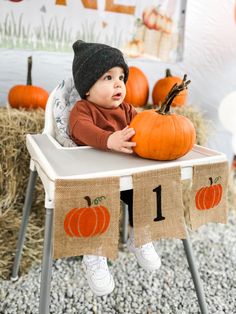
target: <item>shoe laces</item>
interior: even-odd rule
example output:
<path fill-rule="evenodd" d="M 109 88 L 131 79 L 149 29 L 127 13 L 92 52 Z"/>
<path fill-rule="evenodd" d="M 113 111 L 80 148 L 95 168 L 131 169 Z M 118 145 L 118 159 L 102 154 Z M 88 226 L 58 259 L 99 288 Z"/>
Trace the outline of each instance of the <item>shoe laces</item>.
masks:
<path fill-rule="evenodd" d="M 153 249 L 154 251 L 153 243 L 151 242 L 146 244 L 145 244 L 140 247 L 141 250 L 143 254 L 147 254 L 149 255 L 154 253 Z"/>
<path fill-rule="evenodd" d="M 87 256 L 85 262 L 86 266 L 88 269 L 90 271 L 94 273 L 100 270 L 101 271 L 107 271 L 108 269 L 107 263 L 107 259 L 105 257 L 101 256 Z"/>

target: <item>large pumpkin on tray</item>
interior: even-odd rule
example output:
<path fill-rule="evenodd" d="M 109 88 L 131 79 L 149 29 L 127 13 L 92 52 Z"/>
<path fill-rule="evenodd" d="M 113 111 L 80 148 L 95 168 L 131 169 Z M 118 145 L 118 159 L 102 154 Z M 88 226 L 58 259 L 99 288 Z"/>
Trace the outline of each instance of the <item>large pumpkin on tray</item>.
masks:
<path fill-rule="evenodd" d="M 170 113 L 170 107 L 174 99 L 182 90 L 186 89 L 190 81 L 186 81 L 187 76 L 185 75 L 181 83 L 182 84 L 175 84 L 169 92 L 159 110 L 146 110 L 137 114 L 131 122 L 130 127 L 134 128 L 135 134 L 130 141 L 136 142 L 136 146 L 132 150 L 141 157 L 150 159 L 161 160 L 174 160 L 183 156 L 191 150 L 196 140 L 196 133 L 192 122 L 187 117 L 180 115 Z"/>
<path fill-rule="evenodd" d="M 182 80 L 182 78 L 178 76 L 172 76 L 170 69 L 166 69 L 166 76 L 163 78 L 157 81 L 153 88 L 152 95 L 153 104 L 155 105 L 159 105 L 163 102 L 167 95 L 170 89 L 176 84 L 181 84 Z M 187 98 L 187 89 L 184 89 L 173 99 L 172 104 L 173 107 L 180 107 L 184 105 L 185 105 Z"/>
<path fill-rule="evenodd" d="M 47 91 L 40 87 L 32 85 L 32 78 L 31 74 L 32 66 L 32 57 L 28 57 L 28 63 L 27 84 L 25 85 L 16 85 L 11 88 L 8 94 L 8 101 L 11 107 L 16 108 L 23 108 L 28 109 L 37 108 L 42 107 L 40 108 L 46 109 L 45 108 L 49 95 Z"/>

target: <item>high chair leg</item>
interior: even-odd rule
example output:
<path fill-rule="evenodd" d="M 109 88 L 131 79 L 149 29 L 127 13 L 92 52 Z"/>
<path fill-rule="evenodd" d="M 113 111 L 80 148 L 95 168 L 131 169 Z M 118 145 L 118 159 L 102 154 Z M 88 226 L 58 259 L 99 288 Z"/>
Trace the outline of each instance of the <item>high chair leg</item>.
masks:
<path fill-rule="evenodd" d="M 44 240 L 43 254 L 42 263 L 41 281 L 40 290 L 39 314 L 48 314 L 50 313 L 49 309 L 50 303 L 50 288 L 51 284 L 52 266 L 52 239 L 53 217 L 53 208 L 46 208 Z"/>
<path fill-rule="evenodd" d="M 193 254 L 190 240 L 188 238 L 186 239 L 182 239 L 183 244 L 188 263 L 189 267 L 192 277 L 194 283 L 195 289 L 197 296 L 199 305 L 201 312 L 201 314 L 208 314 L 208 311 L 206 302 L 203 288 L 202 286 L 200 277 L 198 272 L 197 267 L 195 263 Z"/>
<path fill-rule="evenodd" d="M 20 229 L 18 239 L 15 257 L 14 259 L 11 277 L 11 281 L 12 279 L 14 281 L 18 279 L 18 275 L 21 258 L 24 242 L 25 238 L 26 230 L 28 223 L 33 197 L 33 193 L 37 176 L 37 174 L 36 170 L 30 170 L 30 174 L 27 187 L 26 193 L 23 210 L 23 215 Z"/>
<path fill-rule="evenodd" d="M 122 230 L 122 244 L 126 244 L 127 243 L 128 235 L 128 228 L 129 220 L 128 209 L 128 205 L 123 202 L 122 201 L 123 213 Z"/>

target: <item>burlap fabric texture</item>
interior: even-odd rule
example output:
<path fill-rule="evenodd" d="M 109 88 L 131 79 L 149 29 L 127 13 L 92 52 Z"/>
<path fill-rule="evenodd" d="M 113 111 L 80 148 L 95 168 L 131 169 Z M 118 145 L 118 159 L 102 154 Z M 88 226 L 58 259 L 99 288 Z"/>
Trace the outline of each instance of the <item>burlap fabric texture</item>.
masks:
<path fill-rule="evenodd" d="M 221 223 L 227 223 L 227 216 L 228 212 L 227 203 L 227 192 L 229 171 L 229 167 L 227 162 L 222 162 L 218 163 L 202 165 L 197 165 L 193 167 L 193 171 L 192 184 L 190 196 L 189 216 L 187 220 L 189 222 L 191 230 L 195 230 L 201 226 L 210 222 Z"/>
<path fill-rule="evenodd" d="M 182 199 L 181 182 L 181 171 L 180 167 L 172 167 L 163 169 L 141 172 L 133 175 L 133 206 L 134 210 L 133 214 L 134 220 L 134 228 L 135 244 L 139 246 L 149 242 L 163 238 L 186 238 L 186 233 L 184 216 Z"/>
<path fill-rule="evenodd" d="M 109 177 L 107 178 L 72 180 L 57 180 L 55 184 L 54 234 L 53 241 L 54 252 L 53 257 L 57 258 L 88 254 L 106 256 L 112 259 L 116 259 L 118 252 L 120 206 L 119 177 Z M 171 167 L 169 168 L 141 172 L 132 175 L 133 183 L 133 214 L 135 245 L 140 246 L 146 243 L 163 238 L 177 238 L 182 239 L 186 238 L 186 226 L 182 198 L 181 167 Z M 194 166 L 193 171 L 192 186 L 190 200 L 190 208 L 187 214 L 187 220 L 191 229 L 195 230 L 202 225 L 210 222 L 227 223 L 227 203 L 226 198 L 228 179 L 228 162 Z"/>
<path fill-rule="evenodd" d="M 117 258 L 118 252 L 119 228 L 120 203 L 119 182 L 119 177 L 108 177 L 104 178 L 72 180 L 56 180 L 55 185 L 55 201 L 53 235 L 53 258 L 55 259 L 63 257 L 90 254 L 104 256 L 114 259 Z"/>

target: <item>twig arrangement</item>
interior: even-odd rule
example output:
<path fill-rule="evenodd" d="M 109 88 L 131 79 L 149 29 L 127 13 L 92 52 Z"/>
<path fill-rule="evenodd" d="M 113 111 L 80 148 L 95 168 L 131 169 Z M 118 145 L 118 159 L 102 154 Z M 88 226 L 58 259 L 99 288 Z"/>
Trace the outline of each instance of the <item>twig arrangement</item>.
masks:
<path fill-rule="evenodd" d="M 185 74 L 181 83 L 179 84 L 174 84 L 161 105 L 161 107 L 158 111 L 159 114 L 168 114 L 170 111 L 170 107 L 172 103 L 172 102 L 177 95 L 179 95 L 180 92 L 188 88 L 188 84 L 189 85 L 191 81 L 189 79 L 187 82 L 187 74 Z"/>

